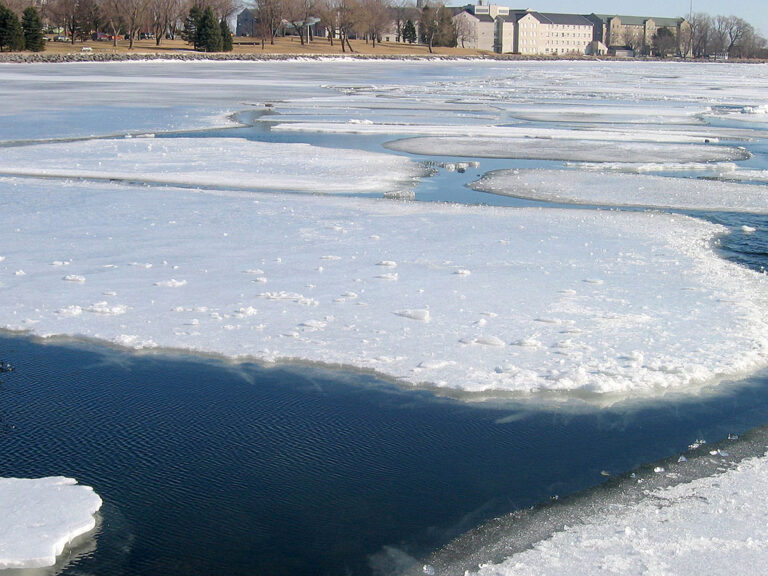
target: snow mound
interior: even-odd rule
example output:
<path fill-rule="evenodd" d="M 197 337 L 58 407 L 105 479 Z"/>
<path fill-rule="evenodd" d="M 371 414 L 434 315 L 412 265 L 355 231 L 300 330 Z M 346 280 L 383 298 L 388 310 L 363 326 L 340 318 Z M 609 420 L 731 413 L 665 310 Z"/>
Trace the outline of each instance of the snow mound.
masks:
<path fill-rule="evenodd" d="M 708 210 L 762 213 L 768 213 L 768 196 L 763 187 L 737 183 L 695 179 L 686 179 L 634 174 L 547 170 L 500 170 L 489 173 L 471 185 L 475 190 L 551 202 L 619 206 L 636 206 L 698 210 Z"/>
<path fill-rule="evenodd" d="M 391 194 L 408 191 L 424 173 L 424 167 L 404 157 L 357 150 L 341 150 L 296 143 L 292 144 L 254 142 L 237 138 L 176 138 L 149 141 L 132 139 L 95 140 L 35 145 L 5 148 L 0 161 L 0 173 L 31 176 L 45 176 L 183 185 L 195 187 L 224 187 L 253 190 L 285 190 L 318 193 L 366 193 L 377 192 Z"/>
<path fill-rule="evenodd" d="M 94 514 L 101 508 L 102 500 L 90 487 L 77 484 L 75 479 L 60 477 L 47 477 L 38 479 L 0 478 L 0 508 L 2 515 L 0 526 L 0 569 L 17 568 L 34 568 L 54 565 L 65 546 L 78 536 L 95 528 Z"/>

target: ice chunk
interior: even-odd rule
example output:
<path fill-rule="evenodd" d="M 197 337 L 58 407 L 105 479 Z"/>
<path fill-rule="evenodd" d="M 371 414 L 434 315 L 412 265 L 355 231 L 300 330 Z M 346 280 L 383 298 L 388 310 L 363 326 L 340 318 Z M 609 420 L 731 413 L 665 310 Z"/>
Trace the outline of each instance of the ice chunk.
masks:
<path fill-rule="evenodd" d="M 503 170 L 491 172 L 471 185 L 475 190 L 558 203 L 591 204 L 618 206 L 641 206 L 701 210 L 712 210 L 768 213 L 768 195 L 761 186 L 696 179 L 671 178 L 656 176 L 616 173 L 603 173 L 533 169 L 529 170 Z"/>
<path fill-rule="evenodd" d="M 61 477 L 47 477 L 38 479 L 0 478 L 0 509 L 2 516 L 0 523 L 0 569 L 41 567 L 54 565 L 57 557 L 68 543 L 78 536 L 95 528 L 94 514 L 101 508 L 101 498 L 88 486 L 78 485 L 74 479 Z"/>

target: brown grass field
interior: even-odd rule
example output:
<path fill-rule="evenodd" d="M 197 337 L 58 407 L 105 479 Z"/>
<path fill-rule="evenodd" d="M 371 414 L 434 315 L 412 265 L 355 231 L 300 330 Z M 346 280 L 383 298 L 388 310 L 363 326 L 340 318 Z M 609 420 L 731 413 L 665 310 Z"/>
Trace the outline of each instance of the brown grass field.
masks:
<path fill-rule="evenodd" d="M 74 44 L 62 42 L 47 42 L 44 54 L 81 54 L 83 47 L 90 47 L 93 53 L 152 54 L 193 53 L 191 46 L 182 40 L 170 40 L 164 39 L 159 47 L 154 40 L 135 40 L 133 50 L 128 50 L 128 41 L 120 40 L 115 48 L 111 42 L 98 41 L 76 42 Z M 332 47 L 327 39 L 319 38 L 302 46 L 297 37 L 276 37 L 274 46 L 267 43 L 263 50 L 258 39 L 235 37 L 233 54 L 244 54 L 318 55 L 342 55 L 340 42 L 336 39 Z M 394 56 L 430 56 L 427 46 L 389 42 L 377 43 L 375 47 L 362 40 L 351 40 L 355 54 L 389 57 Z M 485 51 L 472 49 L 433 47 L 434 55 L 453 57 L 468 57 L 490 55 Z"/>

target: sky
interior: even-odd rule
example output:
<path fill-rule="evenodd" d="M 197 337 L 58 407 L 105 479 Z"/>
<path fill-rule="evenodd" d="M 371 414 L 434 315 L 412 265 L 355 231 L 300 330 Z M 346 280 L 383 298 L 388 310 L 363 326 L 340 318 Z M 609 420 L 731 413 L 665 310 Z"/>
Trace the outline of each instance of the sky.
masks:
<path fill-rule="evenodd" d="M 636 0 L 491 0 L 487 3 L 504 5 L 514 8 L 530 8 L 543 12 L 588 14 L 592 13 L 621 14 L 643 16 L 672 17 L 687 16 L 691 8 L 691 0 L 645 0 L 639 4 Z M 693 0 L 693 11 L 707 13 L 713 16 L 720 14 L 727 15 L 735 15 L 742 18 L 751 24 L 764 36 L 768 36 L 768 10 L 763 0 Z M 462 5 L 472 1 L 452 0 L 451 5 Z"/>

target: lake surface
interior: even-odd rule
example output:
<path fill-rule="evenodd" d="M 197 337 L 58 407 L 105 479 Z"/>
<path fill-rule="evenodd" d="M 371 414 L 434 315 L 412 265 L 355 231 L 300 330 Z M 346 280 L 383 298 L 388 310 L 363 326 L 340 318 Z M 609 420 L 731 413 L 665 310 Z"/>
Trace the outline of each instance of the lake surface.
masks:
<path fill-rule="evenodd" d="M 396 570 L 397 559 L 426 558 L 431 551 L 490 518 L 587 489 L 647 462 L 679 454 L 697 439 L 716 441 L 768 422 L 768 376 L 763 375 L 688 399 L 664 398 L 655 403 L 581 412 L 500 404 L 479 406 L 395 386 L 365 374 L 296 366 L 269 368 L 180 355 L 131 354 L 82 343 L 42 343 L 18 336 L 1 335 L 0 359 L 17 368 L 0 376 L 0 476 L 67 475 L 93 487 L 104 501 L 96 531 L 65 553 L 57 566 L 34 574 L 154 575 L 217 574 L 303 575 L 378 574 Z M 21 110 L 17 120 L 3 127 L 6 138 L 78 137 L 93 115 L 110 119 L 102 133 L 183 123 L 190 110 L 178 107 L 169 115 L 161 89 L 143 107 L 107 108 L 100 93 L 76 89 L 84 104 L 75 110 L 51 110 L 49 122 L 36 122 L 38 111 Z M 490 169 L 548 167 L 562 163 L 478 159 L 480 166 L 461 173 L 439 169 L 415 188 L 416 200 L 522 206 L 544 204 L 469 190 L 464 186 Z M 762 272 L 768 264 L 768 216 L 699 212 L 699 216 L 728 226 L 732 233 L 720 242 L 723 256 Z M 389 136 L 272 133 L 253 116 L 254 126 L 227 130 L 183 132 L 167 136 L 236 136 L 271 142 L 305 142 L 322 146 L 379 151 Z M 274 89 L 245 87 L 238 98 L 274 98 Z M 768 170 L 765 149 L 750 143 L 755 154 L 750 167 Z M 115 98 L 135 96 L 130 90 L 119 83 Z M 457 159 L 436 157 L 428 159 L 437 164 Z M 317 90 L 304 89 L 293 96 L 313 95 Z M 312 65 L 319 83 L 324 76 Z"/>
<path fill-rule="evenodd" d="M 0 338 L 1 358 L 17 368 L 3 375 L 0 390 L 0 468 L 4 476 L 68 475 L 94 487 L 105 501 L 95 543 L 59 569 L 61 574 L 371 574 L 371 557 L 388 545 L 417 558 L 492 516 L 587 488 L 648 461 L 679 453 L 697 438 L 713 440 L 768 422 L 767 378 L 755 378 L 728 395 L 582 414 L 551 411 L 527 411 L 515 406 L 478 407 L 416 391 L 404 391 L 366 375 L 295 367 L 269 368 L 185 357 L 128 354 L 87 345 L 42 344 L 8 336 Z"/>

